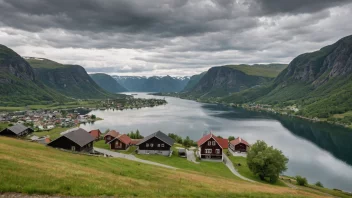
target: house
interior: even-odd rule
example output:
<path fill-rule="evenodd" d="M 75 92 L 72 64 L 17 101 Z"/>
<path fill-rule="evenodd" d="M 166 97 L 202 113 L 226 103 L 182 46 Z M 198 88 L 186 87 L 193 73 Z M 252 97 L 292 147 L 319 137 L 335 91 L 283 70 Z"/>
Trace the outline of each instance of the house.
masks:
<path fill-rule="evenodd" d="M 198 146 L 198 154 L 201 159 L 206 159 L 223 160 L 223 149 L 227 149 L 228 147 L 228 141 L 229 140 L 218 137 L 217 138 L 214 134 L 210 133 L 210 134 L 204 136 L 197 142 Z"/>
<path fill-rule="evenodd" d="M 89 133 L 95 138 L 95 140 L 99 140 L 101 135 L 101 131 L 98 129 L 94 130 L 89 131 Z"/>
<path fill-rule="evenodd" d="M 230 149 L 236 152 L 238 151 L 241 152 L 246 152 L 250 146 L 248 142 L 243 139 L 239 137 L 235 139 L 231 141 L 230 140 L 229 147 Z"/>
<path fill-rule="evenodd" d="M 117 150 L 127 150 L 131 144 L 132 141 L 131 141 L 130 137 L 125 134 L 120 134 L 109 142 L 107 143 L 110 144 L 110 149 Z"/>
<path fill-rule="evenodd" d="M 105 143 L 107 143 L 111 141 L 113 139 L 119 135 L 119 132 L 115 131 L 116 130 L 112 130 L 108 132 L 104 137 Z"/>
<path fill-rule="evenodd" d="M 33 132 L 34 130 L 21 124 L 17 124 L 15 125 L 5 129 L 0 132 L 0 135 L 6 136 L 10 136 L 21 137 L 29 134 Z"/>
<path fill-rule="evenodd" d="M 64 134 L 60 137 L 54 140 L 47 145 L 49 146 L 69 150 L 81 152 L 92 152 L 93 150 L 93 143 L 95 139 L 92 135 L 91 135 L 85 130 L 81 128 L 72 131 Z"/>
<path fill-rule="evenodd" d="M 49 130 L 54 129 L 56 127 L 53 125 L 48 125 L 47 128 Z"/>
<path fill-rule="evenodd" d="M 131 145 L 136 145 L 143 139 L 131 139 Z"/>
<path fill-rule="evenodd" d="M 137 144 L 137 153 L 140 154 L 158 154 L 166 156 L 168 156 L 173 153 L 172 152 L 171 148 L 173 145 L 175 141 L 171 138 L 162 132 L 158 131 L 148 136 L 143 139 L 138 143 Z"/>

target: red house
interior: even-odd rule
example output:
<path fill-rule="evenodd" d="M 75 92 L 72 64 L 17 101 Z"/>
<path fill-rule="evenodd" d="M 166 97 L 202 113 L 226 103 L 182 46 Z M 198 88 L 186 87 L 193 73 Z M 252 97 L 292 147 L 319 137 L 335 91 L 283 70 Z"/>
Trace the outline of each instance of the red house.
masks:
<path fill-rule="evenodd" d="M 241 152 L 246 152 L 250 146 L 248 142 L 243 139 L 239 137 L 237 138 L 236 139 L 231 141 L 229 145 L 230 149 L 236 152 L 238 151 Z"/>
<path fill-rule="evenodd" d="M 119 135 L 119 132 L 115 131 L 116 130 L 112 130 L 108 132 L 104 137 L 105 143 L 108 143 L 109 142 Z"/>
<path fill-rule="evenodd" d="M 101 133 L 99 129 L 95 129 L 97 130 L 92 130 L 88 132 L 95 138 L 95 140 L 99 140 L 101 135 Z"/>
<path fill-rule="evenodd" d="M 203 136 L 197 143 L 199 148 L 198 151 L 198 155 L 199 155 L 201 159 L 208 159 L 223 160 L 223 155 L 222 157 L 223 151 L 223 149 L 227 149 L 228 147 L 228 141 L 229 140 L 218 137 L 217 138 L 214 134 L 210 133 L 210 134 Z"/>
<path fill-rule="evenodd" d="M 132 141 L 131 141 L 130 137 L 125 134 L 120 134 L 109 142 L 107 143 L 110 144 L 110 149 L 119 150 L 127 150 L 131 144 Z"/>

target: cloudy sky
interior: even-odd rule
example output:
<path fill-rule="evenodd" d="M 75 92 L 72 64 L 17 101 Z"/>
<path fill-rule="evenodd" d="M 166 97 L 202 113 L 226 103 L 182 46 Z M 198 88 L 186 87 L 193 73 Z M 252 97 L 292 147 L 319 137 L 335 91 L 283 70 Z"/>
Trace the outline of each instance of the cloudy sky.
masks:
<path fill-rule="evenodd" d="M 212 66 L 227 64 L 252 63 L 288 63 L 296 56 L 302 53 L 316 50 L 352 33 L 352 0 L 113 0 L 0 0 L 0 43 L 13 49 L 22 56 L 31 56 L 48 58 L 62 63 L 83 65 L 88 72 L 102 72 L 123 75 L 171 75 L 175 76 L 192 75 L 206 70 Z"/>

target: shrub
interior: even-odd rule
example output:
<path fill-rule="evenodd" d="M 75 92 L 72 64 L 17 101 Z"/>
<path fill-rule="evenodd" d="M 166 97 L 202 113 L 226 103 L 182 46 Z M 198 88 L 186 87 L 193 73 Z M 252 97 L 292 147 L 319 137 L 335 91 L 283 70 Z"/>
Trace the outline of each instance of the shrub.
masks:
<path fill-rule="evenodd" d="M 315 183 L 316 186 L 324 188 L 322 187 L 324 187 L 322 183 L 319 181 Z"/>
<path fill-rule="evenodd" d="M 297 176 L 296 175 L 296 180 L 298 185 L 303 186 L 307 185 L 307 183 L 308 183 L 306 178 L 305 177 Z"/>

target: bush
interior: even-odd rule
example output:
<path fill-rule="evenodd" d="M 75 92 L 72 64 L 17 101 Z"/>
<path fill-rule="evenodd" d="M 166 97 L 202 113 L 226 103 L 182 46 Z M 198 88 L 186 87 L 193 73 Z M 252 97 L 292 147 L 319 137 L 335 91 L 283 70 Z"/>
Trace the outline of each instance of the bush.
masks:
<path fill-rule="evenodd" d="M 247 155 L 247 163 L 249 168 L 254 174 L 259 176 L 261 180 L 265 180 L 265 178 L 269 178 L 271 183 L 275 183 L 278 179 L 280 174 L 287 169 L 286 165 L 288 161 L 287 157 L 283 155 L 282 151 L 276 149 L 272 147 L 268 147 L 264 141 L 257 141 L 250 149 Z"/>
<path fill-rule="evenodd" d="M 323 188 L 324 187 L 322 183 L 319 181 L 314 184 L 317 186 Z"/>
<path fill-rule="evenodd" d="M 307 185 L 308 183 L 306 178 L 305 177 L 297 176 L 296 175 L 296 180 L 298 185 L 303 186 Z"/>

